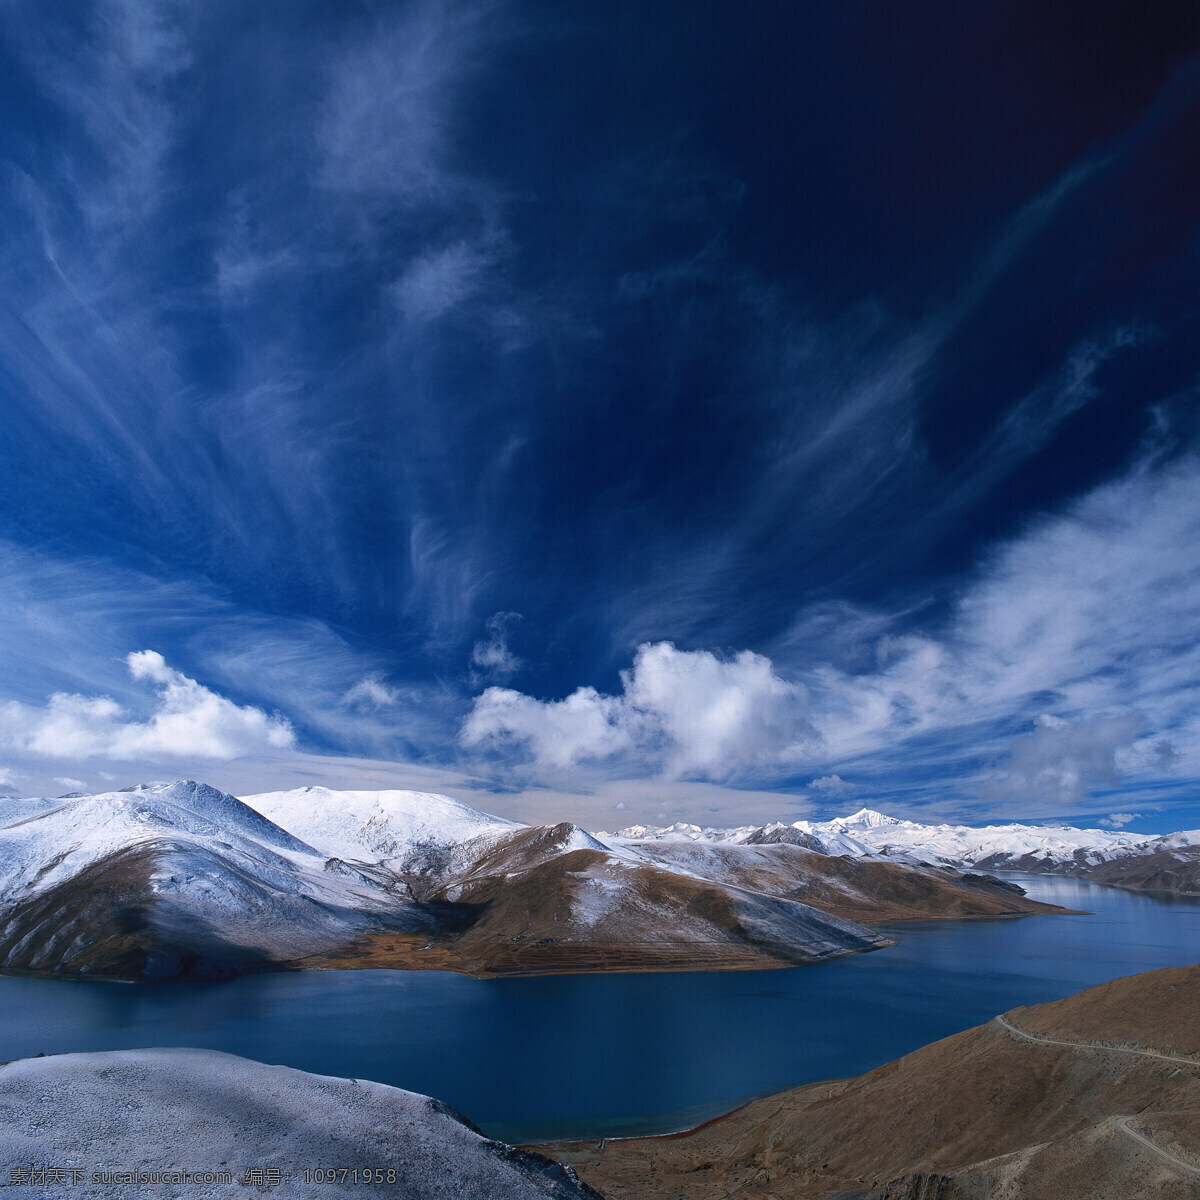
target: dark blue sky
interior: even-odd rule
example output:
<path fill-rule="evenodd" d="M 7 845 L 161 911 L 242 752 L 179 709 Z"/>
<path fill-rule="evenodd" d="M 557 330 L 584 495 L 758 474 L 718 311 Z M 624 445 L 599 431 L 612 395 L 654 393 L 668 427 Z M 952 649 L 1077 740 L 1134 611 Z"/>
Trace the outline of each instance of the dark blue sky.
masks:
<path fill-rule="evenodd" d="M 710 822 L 871 805 L 916 814 L 1105 818 L 1145 829 L 1200 822 L 1200 490 L 1196 391 L 1200 352 L 1200 20 L 1193 5 L 1087 4 L 682 3 L 90 3 L 50 6 L 12 0 L 0 7 L 0 461 L 0 538 L 11 598 L 0 629 L 0 767 L 12 791 L 190 771 L 239 789 L 263 778 L 434 784 L 514 813 L 557 804 L 603 825 L 619 797 L 631 817 L 685 816 Z"/>

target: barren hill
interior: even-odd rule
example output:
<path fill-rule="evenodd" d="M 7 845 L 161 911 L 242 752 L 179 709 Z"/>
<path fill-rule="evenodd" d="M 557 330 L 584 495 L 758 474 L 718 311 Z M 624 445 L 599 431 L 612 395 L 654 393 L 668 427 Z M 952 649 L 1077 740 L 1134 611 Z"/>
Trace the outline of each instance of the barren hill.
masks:
<path fill-rule="evenodd" d="M 1008 1200 L 1192 1200 L 1200 1194 L 1200 965 L 1156 971 L 1115 981 L 1051 1004 L 1014 1010 L 989 1023 L 935 1043 L 857 1078 L 803 1087 L 767 1097 L 687 1134 L 666 1137 L 540 1147 L 615 1200 L 756 1200 L 829 1197 L 844 1200 Z"/>

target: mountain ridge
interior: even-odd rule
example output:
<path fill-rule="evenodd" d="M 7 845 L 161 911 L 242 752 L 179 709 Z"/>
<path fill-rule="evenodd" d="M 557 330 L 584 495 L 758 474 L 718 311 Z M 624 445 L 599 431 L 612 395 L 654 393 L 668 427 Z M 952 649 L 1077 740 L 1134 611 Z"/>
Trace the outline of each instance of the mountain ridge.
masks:
<path fill-rule="evenodd" d="M 1127 889 L 1200 895 L 1200 830 L 1154 835 L 1056 825 L 1030 825 L 1018 822 L 979 826 L 949 824 L 927 825 L 864 808 L 855 813 L 822 822 L 799 820 L 787 825 L 777 821 L 760 827 L 706 828 L 680 823 L 658 829 L 631 825 L 611 835 L 618 843 L 699 842 L 718 844 L 750 844 L 770 840 L 792 840 L 828 854 L 943 865 L 961 868 L 1069 875 Z"/>
<path fill-rule="evenodd" d="M 175 781 L 69 798 L 7 801 L 0 807 L 0 970 L 123 979 L 221 978 L 248 971 L 369 967 L 454 969 L 480 977 L 585 971 L 757 969 L 794 965 L 888 946 L 891 940 L 868 926 L 891 920 L 1009 916 L 1054 911 L 995 879 L 946 867 L 859 853 L 830 855 L 824 842 L 796 830 L 767 832 L 753 844 L 642 841 L 599 836 L 570 823 L 532 827 L 492 816 L 447 796 L 400 790 L 342 793 L 314 787 L 238 798 L 195 781 Z"/>

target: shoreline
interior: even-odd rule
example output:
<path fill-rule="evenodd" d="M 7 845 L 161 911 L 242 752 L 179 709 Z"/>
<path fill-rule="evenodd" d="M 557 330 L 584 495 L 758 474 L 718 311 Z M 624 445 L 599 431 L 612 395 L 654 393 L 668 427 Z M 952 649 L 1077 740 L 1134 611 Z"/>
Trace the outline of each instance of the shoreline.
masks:
<path fill-rule="evenodd" d="M 1091 912 L 1034 902 L 1038 906 L 1029 911 L 963 914 L 921 914 L 904 917 L 894 916 L 874 922 L 859 922 L 882 937 L 876 944 L 839 948 L 817 955 L 794 954 L 725 941 L 666 944 L 659 942 L 596 943 L 563 941 L 544 946 L 498 943 L 497 955 L 540 955 L 547 961 L 506 964 L 481 962 L 477 955 L 458 954 L 452 945 L 428 941 L 428 934 L 377 932 L 364 934 L 348 945 L 316 952 L 297 958 L 217 967 L 211 971 L 152 978 L 103 973 L 71 973 L 42 968 L 14 968 L 0 965 L 0 976 L 128 984 L 220 983 L 251 975 L 359 970 L 444 971 L 484 981 L 571 975 L 680 973 L 781 970 L 809 966 L 895 947 L 897 926 L 1005 921 L 1041 916 L 1095 915 Z M 719 948 L 710 953 L 695 952 L 705 946 Z"/>

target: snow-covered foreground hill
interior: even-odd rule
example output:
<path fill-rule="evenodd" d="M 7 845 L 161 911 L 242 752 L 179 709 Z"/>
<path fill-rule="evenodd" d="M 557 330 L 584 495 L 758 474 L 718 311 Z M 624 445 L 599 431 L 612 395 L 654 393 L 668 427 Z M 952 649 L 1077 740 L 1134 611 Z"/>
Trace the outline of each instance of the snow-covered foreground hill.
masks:
<path fill-rule="evenodd" d="M 728 845 L 746 845 L 793 841 L 825 854 L 864 857 L 884 856 L 893 860 L 967 868 L 1068 874 L 1122 886 L 1187 893 L 1200 891 L 1200 829 L 1153 837 L 1133 832 L 1013 823 L 974 827 L 948 824 L 930 825 L 895 818 L 865 807 L 854 814 L 824 822 L 801 821 L 725 829 L 706 829 L 682 823 L 662 828 L 628 827 L 611 836 L 615 844 L 628 846 L 685 842 Z"/>
<path fill-rule="evenodd" d="M 450 1108 L 428 1097 L 373 1082 L 320 1076 L 203 1049 L 149 1049 L 20 1060 L 0 1066 L 0 1153 L 6 1178 L 21 1196 L 89 1200 L 152 1196 L 221 1200 L 260 1194 L 330 1198 L 384 1195 L 401 1200 L 461 1200 L 473 1196 L 517 1200 L 600 1200 L 597 1193 L 577 1181 L 570 1169 L 486 1138 Z"/>
<path fill-rule="evenodd" d="M 888 940 L 862 923 L 917 918 L 1010 915 L 1044 910 L 1011 886 L 944 866 L 918 864 L 873 851 L 860 832 L 783 826 L 711 836 L 596 836 L 570 824 L 531 828 L 485 814 L 449 797 L 409 791 L 343 792 L 309 788 L 237 798 L 200 783 L 182 781 L 91 795 L 0 801 L 0 969 L 127 979 L 217 978 L 250 970 L 346 967 L 451 968 L 482 976 L 592 970 L 701 969 L 782 966 L 882 947 Z"/>

